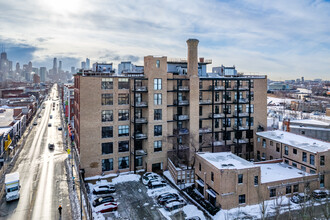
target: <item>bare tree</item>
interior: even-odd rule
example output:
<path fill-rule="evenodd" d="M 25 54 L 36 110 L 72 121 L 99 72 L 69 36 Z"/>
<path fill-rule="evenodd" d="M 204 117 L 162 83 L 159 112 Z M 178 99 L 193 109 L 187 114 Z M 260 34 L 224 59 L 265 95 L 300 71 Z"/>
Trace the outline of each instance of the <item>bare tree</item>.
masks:
<path fill-rule="evenodd" d="M 259 207 L 261 215 L 261 219 L 264 220 L 267 218 L 267 211 L 268 205 L 263 195 L 258 191 L 258 193 Z"/>

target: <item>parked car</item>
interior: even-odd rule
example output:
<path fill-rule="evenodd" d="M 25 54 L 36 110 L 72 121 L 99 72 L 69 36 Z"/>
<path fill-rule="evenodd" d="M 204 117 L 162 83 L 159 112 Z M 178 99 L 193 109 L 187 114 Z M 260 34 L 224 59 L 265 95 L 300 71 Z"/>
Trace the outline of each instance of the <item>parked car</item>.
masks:
<path fill-rule="evenodd" d="M 176 201 L 172 201 L 168 203 L 166 203 L 164 207 L 166 211 L 171 211 L 176 210 L 185 206 L 186 204 L 186 202 L 182 200 L 174 200 Z"/>
<path fill-rule="evenodd" d="M 111 202 L 115 202 L 114 197 L 110 196 L 104 196 L 106 197 L 101 197 L 94 200 L 93 202 L 93 206 L 95 207 L 105 203 Z"/>
<path fill-rule="evenodd" d="M 48 127 L 51 127 L 53 125 L 50 123 L 48 123 Z"/>
<path fill-rule="evenodd" d="M 195 216 L 191 217 L 185 218 L 185 220 L 201 220 L 201 218 L 197 216 Z"/>
<path fill-rule="evenodd" d="M 50 119 L 54 118 L 52 117 L 54 116 L 50 115 Z"/>
<path fill-rule="evenodd" d="M 62 128 L 61 125 L 60 127 L 59 125 L 58 130 L 60 130 L 61 132 Z"/>
<path fill-rule="evenodd" d="M 160 188 L 166 186 L 166 183 L 164 183 L 160 181 L 154 181 L 149 183 L 148 182 L 148 187 L 149 189 Z"/>
<path fill-rule="evenodd" d="M 322 199 L 327 197 L 328 196 L 329 196 L 327 191 L 318 190 L 314 190 L 312 193 L 312 197 L 315 199 Z"/>
<path fill-rule="evenodd" d="M 292 202 L 295 203 L 300 203 L 308 201 L 310 199 L 309 196 L 303 193 L 298 193 L 300 194 L 293 195 L 291 199 Z"/>
<path fill-rule="evenodd" d="M 175 193 L 165 193 L 163 194 L 162 194 L 157 197 L 157 201 L 160 205 L 164 205 L 167 201 L 175 199 L 179 199 L 179 196 Z"/>
<path fill-rule="evenodd" d="M 116 202 L 108 202 L 110 203 L 105 203 L 100 205 L 95 208 L 95 211 L 99 213 L 103 213 L 115 211 L 118 209 L 118 206 Z"/>
<path fill-rule="evenodd" d="M 49 143 L 48 146 L 49 149 L 53 150 L 55 147 L 54 143 Z"/>
<path fill-rule="evenodd" d="M 161 177 L 157 174 L 153 173 L 146 176 L 143 176 L 142 178 L 142 182 L 144 185 L 148 185 L 149 181 L 152 179 L 157 179 L 161 180 Z"/>
<path fill-rule="evenodd" d="M 114 186 L 112 184 L 108 184 L 106 185 L 102 185 L 94 187 L 93 192 L 93 194 L 105 194 L 114 193 L 116 191 Z"/>
<path fill-rule="evenodd" d="M 36 126 L 37 124 L 37 122 L 34 122 L 33 125 Z"/>
<path fill-rule="evenodd" d="M 41 118 L 43 116 L 39 115 L 38 114 L 38 118 Z"/>

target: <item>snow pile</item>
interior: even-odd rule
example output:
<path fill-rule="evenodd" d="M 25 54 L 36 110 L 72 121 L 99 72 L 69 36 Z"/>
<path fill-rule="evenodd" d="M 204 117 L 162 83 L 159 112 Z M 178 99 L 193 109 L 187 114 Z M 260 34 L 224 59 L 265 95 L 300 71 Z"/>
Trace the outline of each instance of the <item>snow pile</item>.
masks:
<path fill-rule="evenodd" d="M 127 175 L 123 174 L 125 175 L 121 175 L 111 180 L 113 181 L 110 183 L 116 184 L 125 182 L 134 181 L 140 181 L 141 176 L 137 174 L 129 174 Z"/>

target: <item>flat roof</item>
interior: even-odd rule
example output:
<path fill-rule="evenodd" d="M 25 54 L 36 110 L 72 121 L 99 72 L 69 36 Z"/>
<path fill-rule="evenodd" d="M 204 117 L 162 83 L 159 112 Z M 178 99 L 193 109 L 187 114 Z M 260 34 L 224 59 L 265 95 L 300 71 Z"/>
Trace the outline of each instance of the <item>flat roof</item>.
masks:
<path fill-rule="evenodd" d="M 230 152 L 220 152 L 216 153 L 202 152 L 196 153 L 201 157 L 206 160 L 214 166 L 219 169 L 243 169 L 247 168 L 258 167 L 258 166 Z"/>
<path fill-rule="evenodd" d="M 323 126 L 330 126 L 330 123 L 328 123 L 323 121 L 311 119 L 303 119 L 301 120 L 292 120 L 291 123 L 297 123 L 307 125 Z"/>
<path fill-rule="evenodd" d="M 291 166 L 284 163 L 267 163 L 263 164 L 255 164 L 261 167 L 261 183 L 265 183 L 278 181 L 291 179 L 293 178 L 297 178 L 306 176 L 315 175 L 316 174 L 310 174 Z"/>
<path fill-rule="evenodd" d="M 14 110 L 12 109 L 7 108 L 3 113 L 0 113 L 0 127 L 5 127 L 10 125 L 13 121 L 14 120 L 13 113 Z"/>
<path fill-rule="evenodd" d="M 256 134 L 262 137 L 286 144 L 300 149 L 315 153 L 320 152 L 324 152 L 330 150 L 330 143 L 323 141 L 292 133 L 284 131 L 278 130 L 273 130 L 275 131 L 271 131 L 257 132 Z"/>

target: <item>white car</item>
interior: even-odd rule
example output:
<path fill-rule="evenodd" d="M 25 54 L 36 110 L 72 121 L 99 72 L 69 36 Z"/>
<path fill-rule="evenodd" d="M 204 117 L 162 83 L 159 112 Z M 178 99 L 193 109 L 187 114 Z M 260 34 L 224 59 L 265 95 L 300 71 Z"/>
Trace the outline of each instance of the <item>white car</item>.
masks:
<path fill-rule="evenodd" d="M 162 180 L 160 176 L 157 174 L 153 173 L 146 176 L 143 176 L 142 179 L 142 183 L 145 185 L 147 185 L 151 179 L 155 179 Z"/>

